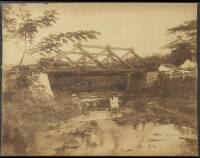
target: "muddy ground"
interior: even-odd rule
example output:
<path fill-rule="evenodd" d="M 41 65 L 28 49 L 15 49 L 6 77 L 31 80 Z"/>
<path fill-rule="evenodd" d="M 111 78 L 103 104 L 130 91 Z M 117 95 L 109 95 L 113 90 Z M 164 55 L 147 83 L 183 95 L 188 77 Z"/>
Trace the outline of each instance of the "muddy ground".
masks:
<path fill-rule="evenodd" d="M 120 107 L 117 113 L 113 113 L 109 108 L 109 98 L 111 91 L 99 92 L 89 92 L 71 93 L 66 91 L 61 93 L 55 92 L 56 99 L 46 106 L 44 102 L 42 107 L 36 103 L 37 107 L 30 107 L 24 110 L 13 102 L 6 104 L 15 107 L 16 114 L 11 116 L 5 115 L 6 120 L 12 119 L 25 120 L 28 121 L 15 121 L 17 126 L 4 128 L 8 131 L 4 133 L 12 133 L 11 128 L 15 131 L 11 138 L 5 134 L 3 146 L 3 154 L 8 155 L 103 155 L 142 155 L 142 153 L 148 155 L 195 155 L 197 151 L 197 109 L 196 96 L 193 94 L 183 96 L 179 95 L 174 95 L 168 96 L 149 93 L 135 93 L 131 91 L 114 91 L 118 94 Z M 175 138 L 169 138 L 177 141 L 181 147 L 180 151 L 174 151 L 170 153 L 171 149 L 159 153 L 156 148 L 159 144 L 146 144 L 150 139 L 155 140 L 150 137 L 136 141 L 140 144 L 126 144 L 123 146 L 116 140 L 124 141 L 131 135 L 135 137 L 134 130 L 136 133 L 140 130 L 140 126 L 144 126 L 137 137 L 146 137 L 145 131 L 151 129 L 153 135 L 157 135 L 152 130 L 156 127 L 163 129 L 168 128 L 176 133 L 184 130 L 184 128 L 192 131 L 186 137 L 179 134 L 178 136 L 172 132 Z M 167 135 L 164 141 L 160 138 L 157 140 L 164 144 L 163 149 L 170 144 L 162 142 L 168 141 Z M 123 132 L 119 134 L 117 131 L 123 130 L 127 131 L 127 137 L 125 137 Z M 105 150 L 105 149 L 113 145 L 113 149 Z M 13 109 L 5 114 L 12 114 Z M 8 112 L 9 108 L 3 109 Z M 16 127 L 20 127 L 19 131 Z M 161 132 L 160 135 L 165 135 Z M 15 99 L 20 97 L 18 95 Z M 133 141 L 138 139 L 134 138 Z M 31 103 L 25 103 L 31 105 Z M 115 134 L 109 134 L 110 132 Z"/>

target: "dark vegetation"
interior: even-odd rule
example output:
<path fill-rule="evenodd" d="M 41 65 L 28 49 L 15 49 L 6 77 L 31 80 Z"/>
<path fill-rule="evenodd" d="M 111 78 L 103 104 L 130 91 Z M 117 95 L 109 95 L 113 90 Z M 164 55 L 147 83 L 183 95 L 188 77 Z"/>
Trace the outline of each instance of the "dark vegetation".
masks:
<path fill-rule="evenodd" d="M 162 64 L 172 64 L 176 66 L 179 66 L 184 63 L 184 61 L 188 59 L 194 61 L 196 61 L 196 54 L 197 32 L 197 21 L 195 20 L 189 20 L 191 21 L 186 21 L 182 24 L 176 27 L 170 28 L 166 31 L 168 31 L 167 33 L 171 36 L 175 36 L 175 40 L 171 41 L 161 48 L 164 49 L 168 49 L 169 51 L 169 53 L 165 55 L 159 56 L 160 55 L 155 55 L 148 57 L 144 58 L 143 60 L 148 64 L 155 69 L 159 69 L 157 68 Z M 135 59 L 135 61 L 132 59 L 128 59 L 135 65 L 141 65 L 140 62 Z"/>
<path fill-rule="evenodd" d="M 32 145 L 32 137 L 34 133 L 41 131 L 46 130 L 55 126 L 54 124 L 57 122 L 68 119 L 79 114 L 79 112 L 74 108 L 74 104 L 73 100 L 69 97 L 66 101 L 61 104 L 53 97 L 46 93 L 43 89 L 43 85 L 39 84 L 34 84 L 38 82 L 38 72 L 35 70 L 20 68 L 14 75 L 13 72 L 4 71 L 4 80 L 3 107 L 3 124 L 2 141 L 4 145 L 11 144 L 14 146 L 15 151 L 11 152 L 19 155 L 23 154 L 28 154 L 26 149 Z"/>
<path fill-rule="evenodd" d="M 61 47 L 68 42 L 79 42 L 82 40 L 89 40 L 96 39 L 100 33 L 93 30 L 87 30 L 72 32 L 66 32 L 58 34 L 52 34 L 44 38 L 38 43 L 34 43 L 35 36 L 38 34 L 39 30 L 53 26 L 57 19 L 57 15 L 56 11 L 45 11 L 40 17 L 32 17 L 31 12 L 20 5 L 17 13 L 14 12 L 12 7 L 9 3 L 3 6 L 3 19 L 4 35 L 7 40 L 21 40 L 24 44 L 24 51 L 18 68 L 14 73 L 7 70 L 3 72 L 4 79 L 3 100 L 3 125 L 2 140 L 4 145 L 12 144 L 15 150 L 9 153 L 22 154 L 28 154 L 26 149 L 32 145 L 32 137 L 34 133 L 43 130 L 53 127 L 55 127 L 55 122 L 67 119 L 80 114 L 74 107 L 74 102 L 69 96 L 61 105 L 56 100 L 56 99 L 49 96 L 43 91 L 41 85 L 34 85 L 38 79 L 38 71 L 27 69 L 22 66 L 23 60 L 25 55 L 39 54 L 42 56 L 58 57 L 58 52 L 62 51 Z M 126 104 L 126 105 L 135 107 L 135 111 L 129 114 L 125 113 L 124 114 L 123 120 L 117 120 L 119 123 L 128 120 L 133 122 L 144 121 L 148 121 L 153 118 L 159 120 L 163 123 L 176 122 L 190 124 L 194 120 L 185 121 L 185 118 L 195 117 L 196 104 L 195 102 L 189 103 L 188 102 L 196 99 L 196 92 L 194 88 L 196 84 L 191 85 L 191 89 L 188 91 L 179 91 L 183 93 L 177 93 L 176 89 L 177 81 L 172 87 L 171 81 L 168 83 L 165 81 L 160 89 L 155 89 L 150 93 L 157 96 L 157 98 L 163 97 L 161 100 L 155 99 L 151 96 L 147 99 L 144 98 L 147 93 L 140 93 L 140 96 L 133 94 L 132 98 L 137 98 Z M 161 57 L 156 55 L 154 56 L 144 58 L 144 61 L 156 70 L 157 70 L 160 64 L 169 63 L 179 66 L 187 59 L 196 60 L 196 21 L 192 20 L 185 23 L 177 27 L 171 28 L 167 31 L 171 34 L 175 35 L 177 39 L 166 45 L 165 48 L 170 49 L 170 53 Z M 126 59 L 130 62 L 141 69 L 147 69 L 134 59 Z M 168 110 L 168 115 L 160 116 L 168 109 L 179 110 L 178 116 Z M 146 104 L 150 101 L 154 102 L 156 106 Z M 183 98 L 178 94 L 184 94 L 188 97 Z M 162 94 L 156 93 L 151 93 L 162 90 Z M 171 93 L 167 93 L 166 88 L 168 88 Z M 190 90 L 193 97 L 189 97 Z M 189 80 L 185 85 L 191 83 Z M 183 113 L 179 114 L 181 109 Z M 164 110 L 158 110 L 164 108 Z"/>

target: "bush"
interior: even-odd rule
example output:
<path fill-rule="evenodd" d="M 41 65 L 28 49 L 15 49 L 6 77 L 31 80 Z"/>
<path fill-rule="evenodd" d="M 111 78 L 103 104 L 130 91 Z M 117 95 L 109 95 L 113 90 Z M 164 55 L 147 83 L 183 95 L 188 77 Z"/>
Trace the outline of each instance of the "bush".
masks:
<path fill-rule="evenodd" d="M 55 114 L 58 112 L 58 106 L 55 100 L 47 95 L 45 91 L 42 90 L 42 85 L 37 84 L 40 72 L 36 70 L 32 70 L 28 68 L 21 68 L 9 70 L 4 72 L 3 99 L 3 144 L 11 143 L 15 148 L 15 153 L 20 152 L 26 155 L 26 147 L 30 145 L 28 141 L 32 134 L 39 130 L 43 130 L 47 128 L 48 122 L 56 121 L 58 115 Z M 19 144 L 24 144 L 19 150 Z M 18 141 L 21 140 L 21 142 Z"/>

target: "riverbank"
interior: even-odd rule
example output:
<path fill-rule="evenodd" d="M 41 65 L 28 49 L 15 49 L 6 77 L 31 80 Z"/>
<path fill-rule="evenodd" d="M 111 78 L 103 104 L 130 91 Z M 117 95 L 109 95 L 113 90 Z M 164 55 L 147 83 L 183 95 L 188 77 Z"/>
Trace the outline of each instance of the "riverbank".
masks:
<path fill-rule="evenodd" d="M 112 117 L 113 113 L 109 109 L 109 96 L 113 91 L 81 92 L 73 93 L 66 91 L 60 91 L 55 93 L 55 98 L 44 99 L 44 93 L 37 93 L 37 96 L 33 97 L 29 91 L 21 91 L 12 96 L 12 100 L 5 100 L 3 109 L 4 125 L 12 125 L 8 127 L 4 127 L 4 142 L 3 147 L 5 155 L 32 155 L 34 152 L 36 156 L 45 154 L 40 150 L 44 149 L 47 155 L 66 155 L 70 152 L 68 151 L 63 152 L 63 146 L 65 142 L 59 140 L 71 139 L 71 136 L 63 133 L 67 132 L 77 134 L 73 131 L 78 129 L 79 136 L 88 137 L 84 133 L 89 131 L 92 133 L 96 131 L 101 133 L 103 129 L 99 129 L 95 121 L 101 119 L 102 115 L 111 122 L 115 127 L 119 128 L 117 131 L 127 127 L 132 129 L 134 131 L 142 125 L 153 124 L 153 127 L 159 125 L 165 129 L 165 127 L 176 128 L 176 130 L 181 131 L 185 128 L 193 131 L 192 133 L 193 137 L 180 138 L 189 143 L 192 148 L 188 153 L 196 153 L 197 141 L 197 129 L 197 110 L 196 95 L 193 93 L 192 95 L 184 93 L 184 96 L 179 94 L 175 95 L 160 95 L 148 92 L 138 93 L 131 91 L 115 91 L 114 92 L 118 94 L 120 107 L 116 116 L 120 117 Z M 133 154 L 137 147 L 132 145 L 133 151 L 126 152 L 116 151 L 116 155 L 129 155 Z M 52 145 L 51 151 L 45 149 L 49 141 L 53 144 L 60 144 L 57 146 Z M 69 148 L 75 148 L 79 149 L 82 145 L 76 143 Z M 38 150 L 37 143 L 44 143 L 42 149 Z M 82 154 L 92 155 L 92 151 L 86 153 L 84 148 Z M 37 136 L 37 133 L 42 133 L 44 132 L 44 137 Z M 73 121 L 80 117 L 81 119 L 79 123 Z M 108 150 L 107 155 L 112 154 L 112 152 Z M 80 110 L 76 105 L 80 105 L 82 110 Z M 73 125 L 69 128 L 68 127 L 69 122 Z M 101 127 L 110 126 L 104 122 L 104 126 Z M 48 139 L 47 144 L 42 141 Z M 80 123 L 84 117 L 85 122 Z M 57 137 L 53 138 L 54 133 Z M 65 135 L 65 139 L 63 139 L 63 134 Z M 150 150 L 149 154 L 154 151 Z M 92 116 L 92 120 L 88 119 Z M 19 132 L 15 132 L 17 128 Z M 73 153 L 77 153 L 76 149 Z M 101 137 L 99 135 L 95 137 Z"/>

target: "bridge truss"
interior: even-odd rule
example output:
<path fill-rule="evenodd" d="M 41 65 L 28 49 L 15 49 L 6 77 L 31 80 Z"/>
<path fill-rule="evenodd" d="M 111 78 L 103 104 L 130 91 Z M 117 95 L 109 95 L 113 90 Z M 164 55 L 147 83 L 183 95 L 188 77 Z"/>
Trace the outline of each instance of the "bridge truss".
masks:
<path fill-rule="evenodd" d="M 140 61 L 140 63 L 144 65 L 147 69 L 151 69 L 151 67 L 147 64 L 145 62 L 140 56 L 136 54 L 133 48 L 126 48 L 112 47 L 108 45 L 107 46 L 103 46 L 85 45 L 80 43 L 76 43 L 71 51 L 64 51 L 58 52 L 58 54 L 56 60 L 50 61 L 50 64 L 46 70 L 48 72 L 76 72 L 83 73 L 92 72 L 97 73 L 95 72 L 110 73 L 120 73 L 118 72 L 124 73 L 137 71 L 138 68 L 133 65 L 130 61 L 131 59 L 135 58 Z M 47 60 L 43 59 L 39 62 L 44 63 Z M 74 60 L 75 57 L 79 59 Z M 65 60 L 60 60 L 63 59 Z"/>

